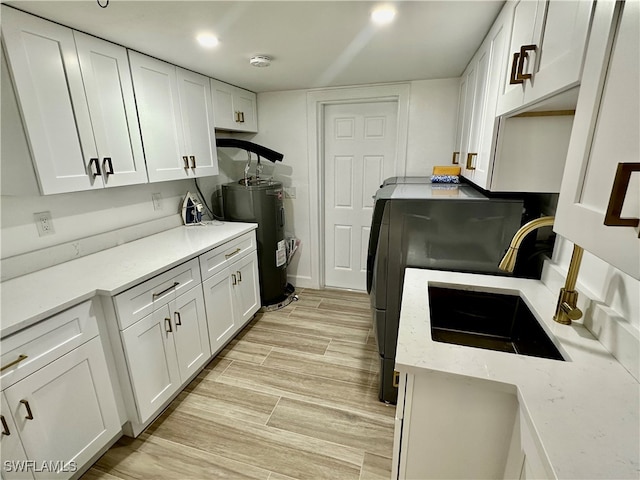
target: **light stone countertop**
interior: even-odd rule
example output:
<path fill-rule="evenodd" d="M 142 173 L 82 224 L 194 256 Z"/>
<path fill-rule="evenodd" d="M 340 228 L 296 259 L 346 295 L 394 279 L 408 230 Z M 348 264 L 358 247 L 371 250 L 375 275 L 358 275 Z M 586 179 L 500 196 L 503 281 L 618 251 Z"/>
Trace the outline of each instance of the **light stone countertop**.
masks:
<path fill-rule="evenodd" d="M 539 280 L 428 270 L 406 269 L 396 357 L 396 370 L 418 375 L 432 371 L 477 378 L 516 386 L 521 409 L 528 418 L 554 472 L 558 479 L 623 479 L 640 477 L 640 384 L 579 322 L 568 326 L 552 321 L 558 292 L 552 292 Z M 427 289 L 429 284 L 437 286 L 455 285 L 459 288 L 520 295 L 559 349 L 566 361 L 564 362 L 437 342 L 431 338 Z"/>
<path fill-rule="evenodd" d="M 256 223 L 220 222 L 219 223 L 175 228 L 48 268 L 0 283 L 0 338 L 7 336 L 48 317 L 89 299 L 98 294 L 115 295 L 131 287 L 258 227 Z"/>

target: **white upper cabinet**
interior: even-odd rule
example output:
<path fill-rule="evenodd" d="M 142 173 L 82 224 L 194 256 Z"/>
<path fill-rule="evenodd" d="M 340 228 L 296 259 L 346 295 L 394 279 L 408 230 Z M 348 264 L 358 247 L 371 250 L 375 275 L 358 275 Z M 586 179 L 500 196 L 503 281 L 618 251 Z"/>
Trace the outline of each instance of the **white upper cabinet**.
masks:
<path fill-rule="evenodd" d="M 478 50 L 467 67 L 463 76 L 460 97 L 464 99 L 464 106 L 459 106 L 459 114 L 464 116 L 459 122 L 457 139 L 463 176 L 483 189 L 495 192 L 558 192 L 572 126 L 573 116 L 564 111 L 551 114 L 547 111 L 528 113 L 508 118 L 499 116 L 497 109 L 503 79 L 510 65 L 506 57 L 509 35 L 517 30 L 512 25 L 515 9 L 521 8 L 530 13 L 537 11 L 536 2 L 519 3 L 507 2 Z"/>
<path fill-rule="evenodd" d="M 133 51 L 129 51 L 129 56 L 149 178 L 151 182 L 190 178 L 218 174 L 217 155 L 215 144 L 213 108 L 208 78 Z"/>
<path fill-rule="evenodd" d="M 590 0 L 517 0 L 513 2 L 510 42 L 507 54 L 509 67 L 504 77 L 498 105 L 498 114 L 503 115 L 514 111 L 577 85 L 580 81 L 585 48 L 589 34 L 590 23 L 594 2 Z"/>
<path fill-rule="evenodd" d="M 252 92 L 227 84 L 211 78 L 211 86 L 213 94 L 215 110 L 216 114 L 215 127 L 222 130 L 237 131 L 256 133 L 257 127 L 256 94 Z"/>
<path fill-rule="evenodd" d="M 177 67 L 178 92 L 180 101 L 182 124 L 184 129 L 185 147 L 189 155 L 190 168 L 196 177 L 218 174 L 218 164 L 215 137 L 215 130 L 214 107 L 211 94 L 211 89 L 208 77 L 186 70 Z"/>
<path fill-rule="evenodd" d="M 493 162 L 498 130 L 498 119 L 496 115 L 496 109 L 498 93 L 506 67 L 505 55 L 507 38 L 510 31 L 511 11 L 512 5 L 508 3 L 503 9 L 475 56 L 473 61 L 477 62 L 478 78 L 474 103 L 473 121 L 474 125 L 471 130 L 469 149 L 462 163 L 463 173 L 466 177 L 483 188 L 488 189 L 493 167 Z"/>
<path fill-rule="evenodd" d="M 147 183 L 147 176 L 135 104 L 131 77 L 126 49 L 112 43 L 74 31 L 74 36 L 91 119 L 96 146 L 99 155 L 101 172 L 106 186 L 118 186 Z"/>
<path fill-rule="evenodd" d="M 147 178 L 140 147 L 140 133 L 137 125 L 125 49 L 84 35 L 75 35 L 72 29 L 2 6 L 2 38 L 41 191 L 43 195 L 146 182 Z"/>
<path fill-rule="evenodd" d="M 628 1 L 623 4 L 609 1 L 598 1 L 585 61 L 584 72 L 558 205 L 554 230 L 558 233 L 636 279 L 640 279 L 640 241 L 639 237 L 640 199 L 640 148 L 638 138 L 640 130 L 640 58 L 638 54 L 638 39 L 640 35 L 640 2 Z M 615 21 L 620 7 L 622 11 L 619 23 Z"/>

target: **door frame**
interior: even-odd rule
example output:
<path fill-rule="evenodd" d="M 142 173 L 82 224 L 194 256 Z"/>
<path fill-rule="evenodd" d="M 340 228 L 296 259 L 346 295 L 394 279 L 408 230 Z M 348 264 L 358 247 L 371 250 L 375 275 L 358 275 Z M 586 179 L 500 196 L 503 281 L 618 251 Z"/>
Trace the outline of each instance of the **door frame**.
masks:
<path fill-rule="evenodd" d="M 397 154 L 395 176 L 404 176 L 406 171 L 409 112 L 410 84 L 406 83 L 377 85 L 307 91 L 307 125 L 309 153 L 310 242 L 311 268 L 311 288 L 325 288 L 325 274 L 324 267 L 325 253 L 320 240 L 324 238 L 324 161 L 324 111 L 326 105 L 353 103 L 372 103 L 384 101 L 396 101 L 398 106 L 397 123 L 397 139 L 396 150 Z M 312 180 L 315 175 L 316 181 Z"/>

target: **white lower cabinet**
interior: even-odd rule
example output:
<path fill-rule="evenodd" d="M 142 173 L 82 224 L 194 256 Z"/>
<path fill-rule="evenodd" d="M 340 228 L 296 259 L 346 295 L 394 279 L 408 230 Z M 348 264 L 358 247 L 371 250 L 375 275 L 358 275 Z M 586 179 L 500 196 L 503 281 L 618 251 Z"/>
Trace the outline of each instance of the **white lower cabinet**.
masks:
<path fill-rule="evenodd" d="M 202 291 L 198 285 L 147 316 L 121 332 L 122 339 L 140 422 L 146 422 L 179 390 L 181 386 L 209 360 L 210 354 Z"/>
<path fill-rule="evenodd" d="M 392 471 L 392 479 L 418 479 L 464 478 L 485 479 L 508 478 L 553 478 L 549 464 L 533 436 L 520 408 L 515 387 L 479 379 L 429 372 L 422 374 L 401 374 L 396 415 Z"/>
<path fill-rule="evenodd" d="M 34 479 L 34 475 L 30 471 L 20 469 L 18 465 L 26 465 L 27 457 L 15 423 L 11 414 L 11 410 L 3 392 L 0 398 L 1 402 L 0 411 L 0 418 L 2 425 L 2 430 L 0 440 L 0 445 L 3 463 L 2 470 L 2 479 L 10 480 L 19 479 Z"/>
<path fill-rule="evenodd" d="M 238 332 L 260 307 L 258 271 L 256 250 L 238 260 L 203 282 L 203 286 L 207 313 L 211 349 L 212 353 L 216 353 L 226 344 L 228 340 Z"/>
<path fill-rule="evenodd" d="M 2 478 L 68 478 L 101 451 L 121 430 L 113 392 L 100 338 L 95 337 L 42 368 L 20 380 L 3 391 L 2 414 L 4 421 L 2 439 Z M 26 458 L 29 462 L 20 464 Z"/>

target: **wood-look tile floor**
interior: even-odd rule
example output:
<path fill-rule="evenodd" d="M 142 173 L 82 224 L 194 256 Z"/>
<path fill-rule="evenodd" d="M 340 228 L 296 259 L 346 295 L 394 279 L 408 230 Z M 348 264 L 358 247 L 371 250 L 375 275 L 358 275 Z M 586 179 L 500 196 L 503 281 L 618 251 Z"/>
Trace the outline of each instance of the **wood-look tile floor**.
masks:
<path fill-rule="evenodd" d="M 123 437 L 92 466 L 82 479 L 246 479 L 281 480 L 293 479 L 372 480 L 390 479 L 395 408 L 379 402 L 377 396 L 378 362 L 371 324 L 369 300 L 365 294 L 343 291 L 305 289 L 299 292 L 299 300 L 279 311 L 258 314 L 250 323 L 203 371 L 137 439 Z"/>

